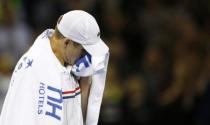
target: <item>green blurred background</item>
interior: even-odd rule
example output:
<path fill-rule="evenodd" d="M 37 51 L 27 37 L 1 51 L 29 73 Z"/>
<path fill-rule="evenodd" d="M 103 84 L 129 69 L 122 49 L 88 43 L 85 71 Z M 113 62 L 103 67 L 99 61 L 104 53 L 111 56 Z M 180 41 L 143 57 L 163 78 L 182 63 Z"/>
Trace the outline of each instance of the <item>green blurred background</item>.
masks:
<path fill-rule="evenodd" d="M 85 10 L 94 15 L 101 29 L 101 36 L 110 48 L 111 55 L 107 77 L 107 81 L 99 121 L 99 125 L 153 125 L 157 124 L 164 125 L 177 125 L 181 124 L 190 125 L 210 125 L 210 40 L 210 0 L 9 0 L 1 0 L 0 3 L 0 111 L 4 101 L 11 75 L 14 67 L 20 57 L 33 43 L 36 37 L 43 31 L 48 28 L 54 28 L 58 17 L 62 14 L 70 10 L 79 9 Z"/>

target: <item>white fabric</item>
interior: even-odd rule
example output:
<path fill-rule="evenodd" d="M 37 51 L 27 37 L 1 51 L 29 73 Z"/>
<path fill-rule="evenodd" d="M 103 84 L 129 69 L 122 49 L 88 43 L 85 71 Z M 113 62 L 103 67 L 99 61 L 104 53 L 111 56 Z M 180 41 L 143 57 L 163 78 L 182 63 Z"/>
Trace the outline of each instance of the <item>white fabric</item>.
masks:
<path fill-rule="evenodd" d="M 13 73 L 10 83 L 9 89 L 5 100 L 0 118 L 0 125 L 83 125 L 83 121 L 81 107 L 81 96 L 77 93 L 79 89 L 75 89 L 78 87 L 78 83 L 70 73 L 68 69 L 62 66 L 53 53 L 51 49 L 49 39 L 47 38 L 52 31 L 48 30 L 39 36 L 33 45 L 26 54 L 24 54 L 17 64 Z M 68 95 L 71 91 L 75 92 L 73 96 L 67 96 L 72 98 L 63 99 L 65 93 L 62 91 L 66 91 Z"/>
<path fill-rule="evenodd" d="M 86 121 L 86 125 L 97 125 L 100 111 L 101 104 L 103 96 L 103 94 L 105 86 L 107 70 L 109 58 L 109 53 L 107 53 L 106 57 L 104 61 L 105 61 L 105 67 L 103 72 L 99 72 L 93 75 L 92 78 L 92 83 L 91 87 L 90 92 L 88 103 L 87 114 Z"/>
<path fill-rule="evenodd" d="M 82 62 L 81 65 L 81 69 L 80 66 L 78 71 L 76 71 L 77 66 L 74 65 L 72 70 L 75 75 L 80 76 L 88 75 L 92 77 L 92 83 L 89 97 L 87 110 L 86 125 L 97 125 L 100 111 L 101 104 L 105 85 L 107 70 L 109 58 L 109 54 L 107 50 L 107 54 L 103 56 L 99 57 L 92 57 L 91 62 L 92 60 L 92 65 L 91 63 L 89 67 L 85 67 Z M 84 74 L 86 73 L 92 73 L 90 74 Z"/>
<path fill-rule="evenodd" d="M 73 76 L 69 74 L 72 67 L 70 66 L 68 66 L 67 72 L 63 72 L 62 79 L 61 81 L 65 81 L 61 83 L 63 95 L 63 113 L 64 115 L 63 120 L 63 124 L 61 125 L 83 125 L 83 121 L 81 105 L 81 98 L 80 91 L 81 93 L 80 87 L 78 83 Z"/>
<path fill-rule="evenodd" d="M 101 56 L 106 54 L 108 50 L 108 48 L 101 38 L 100 37 L 100 30 L 98 25 L 94 17 L 88 13 L 84 11 L 80 10 L 72 10 L 74 11 L 70 11 L 64 14 L 60 22 L 58 22 L 57 27 L 60 32 L 67 38 L 72 40 L 82 45 L 86 51 L 92 55 L 97 56 Z"/>

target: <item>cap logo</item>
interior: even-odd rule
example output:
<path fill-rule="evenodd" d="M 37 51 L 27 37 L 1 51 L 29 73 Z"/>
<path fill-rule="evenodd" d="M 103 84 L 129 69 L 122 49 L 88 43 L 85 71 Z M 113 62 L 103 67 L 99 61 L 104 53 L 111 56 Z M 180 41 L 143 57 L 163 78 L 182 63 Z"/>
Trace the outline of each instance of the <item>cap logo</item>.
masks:
<path fill-rule="evenodd" d="M 98 32 L 97 37 L 100 37 L 100 32 Z"/>

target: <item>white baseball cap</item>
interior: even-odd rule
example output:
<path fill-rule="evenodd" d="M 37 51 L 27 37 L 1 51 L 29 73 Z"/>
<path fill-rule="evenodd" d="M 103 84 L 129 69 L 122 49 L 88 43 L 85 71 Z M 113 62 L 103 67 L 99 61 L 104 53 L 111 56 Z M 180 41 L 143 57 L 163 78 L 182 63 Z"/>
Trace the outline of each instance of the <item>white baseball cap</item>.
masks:
<path fill-rule="evenodd" d="M 106 45 L 100 37 L 100 30 L 98 25 L 94 17 L 88 13 L 84 11 L 80 10 L 72 10 L 74 11 L 70 11 L 64 14 L 61 20 L 57 25 L 58 30 L 60 31 L 62 35 L 67 38 L 72 40 L 82 45 L 83 47 L 90 55 L 95 56 L 104 56 L 109 50 L 108 46 Z"/>

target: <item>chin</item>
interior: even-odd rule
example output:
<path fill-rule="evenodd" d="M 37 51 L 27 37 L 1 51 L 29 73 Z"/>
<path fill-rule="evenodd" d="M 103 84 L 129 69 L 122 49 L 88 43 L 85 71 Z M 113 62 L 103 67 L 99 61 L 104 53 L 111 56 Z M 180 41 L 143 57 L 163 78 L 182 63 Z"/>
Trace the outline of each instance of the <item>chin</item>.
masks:
<path fill-rule="evenodd" d="M 73 61 L 68 64 L 70 65 L 74 65 L 75 63 L 75 61 Z"/>
<path fill-rule="evenodd" d="M 70 66 L 74 65 L 74 63 L 69 63 Z"/>
<path fill-rule="evenodd" d="M 74 65 L 70 62 L 66 62 L 68 61 L 64 62 L 64 66 L 67 67 L 65 66 L 72 65 L 70 66 Z"/>
<path fill-rule="evenodd" d="M 75 64 L 75 60 L 73 60 L 73 61 L 69 59 L 66 61 L 68 65 L 72 65 L 71 66 Z"/>

